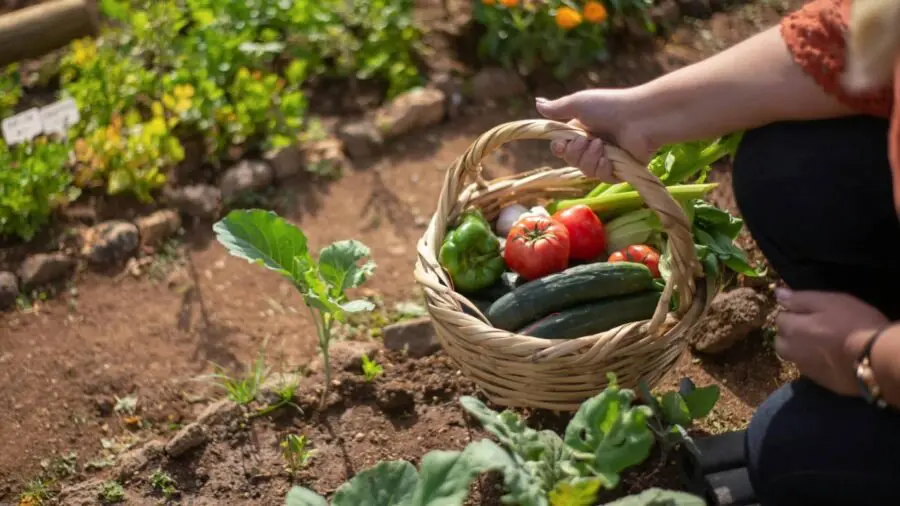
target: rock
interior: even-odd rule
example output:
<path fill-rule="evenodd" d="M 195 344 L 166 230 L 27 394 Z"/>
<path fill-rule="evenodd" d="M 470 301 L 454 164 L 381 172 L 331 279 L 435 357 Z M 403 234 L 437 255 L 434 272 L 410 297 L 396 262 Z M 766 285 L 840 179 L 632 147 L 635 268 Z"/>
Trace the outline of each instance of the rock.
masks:
<path fill-rule="evenodd" d="M 198 184 L 175 188 L 166 188 L 163 195 L 166 201 L 181 212 L 193 217 L 205 219 L 213 219 L 217 217 L 221 207 L 222 196 L 220 190 L 214 186 L 203 184 Z"/>
<path fill-rule="evenodd" d="M 401 94 L 380 108 L 375 114 L 375 124 L 381 134 L 388 139 L 400 136 L 413 130 L 437 124 L 445 117 L 445 97 L 442 91 L 432 88 L 417 88 Z"/>
<path fill-rule="evenodd" d="M 97 504 L 96 494 L 104 481 L 98 478 L 94 478 L 63 488 L 60 492 L 58 497 L 60 504 L 64 504 L 70 506 L 92 505 Z"/>
<path fill-rule="evenodd" d="M 330 138 L 310 143 L 304 148 L 303 155 L 303 166 L 309 171 L 316 174 L 340 174 L 350 165 L 348 160 L 343 151 L 343 144 L 338 138 Z"/>
<path fill-rule="evenodd" d="M 164 452 L 165 445 L 161 442 L 153 440 L 149 442 L 145 445 L 122 454 L 118 457 L 117 478 L 120 481 L 125 481 L 146 468 L 150 461 L 162 456 Z"/>
<path fill-rule="evenodd" d="M 479 101 L 488 101 L 497 100 L 513 96 L 519 96 L 527 93 L 527 86 L 524 80 L 516 72 L 497 67 L 491 67 L 480 70 L 473 78 L 470 83 L 472 93 L 475 99 Z"/>
<path fill-rule="evenodd" d="M 332 342 L 329 350 L 333 371 L 342 370 L 348 372 L 352 372 L 361 373 L 363 355 L 373 358 L 377 353 L 379 348 L 377 343 L 368 341 L 342 341 Z M 319 372 L 323 370 L 323 363 L 320 355 L 308 367 L 309 372 Z"/>
<path fill-rule="evenodd" d="M 215 402 L 206 407 L 197 419 L 197 423 L 205 426 L 212 427 L 222 425 L 226 425 L 231 421 L 239 417 L 242 411 L 240 406 L 229 399 L 225 398 Z"/>
<path fill-rule="evenodd" d="M 191 423 L 180 430 L 165 446 L 165 453 L 170 458 L 176 458 L 197 447 L 205 443 L 207 439 L 206 429 L 205 426 L 198 423 Z"/>
<path fill-rule="evenodd" d="M 57 280 L 65 276 L 73 269 L 76 264 L 75 260 L 62 253 L 41 253 L 29 256 L 20 266 L 18 274 L 23 287 L 34 287 L 46 284 Z"/>
<path fill-rule="evenodd" d="M 109 264 L 123 261 L 136 251 L 139 245 L 139 233 L 138 228 L 135 224 L 125 221 L 113 220 L 99 224 L 84 231 L 81 238 L 82 242 L 81 255 L 96 264 Z"/>
<path fill-rule="evenodd" d="M 279 150 L 266 153 L 264 157 L 266 161 L 273 169 L 275 179 L 280 180 L 289 178 L 301 172 L 304 167 L 304 162 L 301 150 L 295 146 L 289 146 Z"/>
<path fill-rule="evenodd" d="M 409 356 L 418 358 L 433 354 L 441 348 L 429 316 L 393 324 L 385 328 L 383 332 L 383 338 L 384 346 L 389 349 L 399 351 L 406 349 Z"/>
<path fill-rule="evenodd" d="M 14 273 L 5 271 L 0 271 L 0 310 L 6 309 L 14 306 L 20 293 L 18 283 L 18 278 Z"/>
<path fill-rule="evenodd" d="M 710 354 L 721 353 L 743 339 L 750 333 L 761 328 L 765 323 L 770 303 L 766 297 L 749 288 L 739 288 L 728 292 L 720 294 L 714 298 L 705 317 L 697 325 L 691 335 L 691 343 L 697 351 Z"/>
<path fill-rule="evenodd" d="M 222 196 L 226 201 L 235 197 L 245 192 L 262 190 L 270 185 L 274 179 L 274 170 L 268 163 L 258 160 L 242 160 L 225 171 L 220 181 L 219 186 Z"/>
<path fill-rule="evenodd" d="M 142 246 L 158 246 L 166 239 L 177 231 L 181 225 L 180 216 L 177 211 L 170 209 L 166 209 L 157 211 L 149 215 L 137 219 L 135 223 L 139 231 L 140 242 Z"/>
<path fill-rule="evenodd" d="M 350 157 L 354 159 L 367 158 L 377 153 L 383 145 L 384 141 L 374 122 L 368 119 L 364 119 L 353 123 L 346 124 L 340 127 L 337 134 L 339 139 L 343 144 L 343 148 Z"/>

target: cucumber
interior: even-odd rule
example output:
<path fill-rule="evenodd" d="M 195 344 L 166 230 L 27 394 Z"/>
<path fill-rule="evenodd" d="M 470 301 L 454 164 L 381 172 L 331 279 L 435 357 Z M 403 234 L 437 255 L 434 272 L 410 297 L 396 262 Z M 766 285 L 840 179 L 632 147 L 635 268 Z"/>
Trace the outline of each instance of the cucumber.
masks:
<path fill-rule="evenodd" d="M 471 300 L 478 299 L 493 302 L 525 283 L 526 280 L 514 272 L 504 272 L 501 276 L 500 280 L 488 287 L 478 291 L 470 293 L 461 292 Z"/>
<path fill-rule="evenodd" d="M 522 328 L 526 324 L 549 314 L 603 298 L 642 292 L 651 289 L 653 277 L 649 269 L 643 264 L 627 262 L 596 263 L 571 267 L 564 271 L 525 283 L 495 301 L 490 307 L 486 316 L 496 328 L 510 331 Z"/>
<path fill-rule="evenodd" d="M 530 336 L 552 339 L 570 339 L 596 334 L 630 322 L 645 320 L 652 318 L 661 294 L 655 290 L 641 293 L 609 298 L 585 304 L 549 315 L 521 329 L 517 333 Z"/>

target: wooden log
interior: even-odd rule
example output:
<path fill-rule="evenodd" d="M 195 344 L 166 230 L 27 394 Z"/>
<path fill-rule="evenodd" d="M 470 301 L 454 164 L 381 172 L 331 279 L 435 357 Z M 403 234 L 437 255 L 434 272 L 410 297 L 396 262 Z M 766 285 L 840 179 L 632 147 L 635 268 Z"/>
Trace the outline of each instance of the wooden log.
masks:
<path fill-rule="evenodd" d="M 0 16 L 0 67 L 26 59 L 37 58 L 66 45 L 73 40 L 83 37 L 97 35 L 99 28 L 99 13 L 95 0 L 52 0 L 15 11 Z"/>

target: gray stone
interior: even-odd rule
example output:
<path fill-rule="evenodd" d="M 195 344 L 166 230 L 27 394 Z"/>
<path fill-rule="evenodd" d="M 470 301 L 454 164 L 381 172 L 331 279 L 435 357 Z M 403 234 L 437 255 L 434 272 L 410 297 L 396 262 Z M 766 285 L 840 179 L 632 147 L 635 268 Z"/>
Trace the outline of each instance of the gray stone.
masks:
<path fill-rule="evenodd" d="M 0 310 L 6 309 L 14 306 L 20 293 L 18 283 L 18 279 L 14 273 L 3 271 L 0 274 Z"/>
<path fill-rule="evenodd" d="M 213 219 L 217 217 L 221 207 L 222 195 L 219 189 L 213 186 L 204 184 L 198 184 L 175 188 L 167 188 L 164 192 L 164 199 L 181 212 L 193 217 L 205 219 Z"/>
<path fill-rule="evenodd" d="M 344 155 L 343 144 L 338 138 L 328 138 L 322 140 L 309 143 L 303 150 L 303 166 L 310 172 L 321 175 L 338 174 L 342 173 L 350 164 L 348 158 Z"/>
<path fill-rule="evenodd" d="M 141 245 L 154 247 L 160 245 L 166 239 L 177 231 L 181 225 L 181 221 L 180 216 L 177 211 L 170 209 L 163 209 L 146 216 L 138 218 L 135 223 L 139 231 Z"/>
<path fill-rule="evenodd" d="M 497 67 L 491 67 L 480 70 L 473 78 L 470 83 L 472 93 L 477 101 L 490 101 L 502 99 L 508 97 L 521 95 L 527 92 L 527 86 L 523 78 L 513 71 Z"/>
<path fill-rule="evenodd" d="M 118 263 L 130 257 L 137 249 L 139 245 L 139 231 L 136 225 L 126 221 L 115 220 L 102 223 L 88 229 L 82 233 L 82 242 L 81 255 L 93 263 L 100 264 Z"/>
<path fill-rule="evenodd" d="M 57 280 L 69 274 L 76 264 L 75 260 L 62 253 L 40 253 L 28 257 L 21 265 L 18 273 L 23 287 L 34 287 L 46 284 Z"/>
<path fill-rule="evenodd" d="M 374 122 L 379 131 L 386 139 L 395 138 L 417 129 L 427 127 L 441 122 L 445 115 L 445 95 L 441 90 L 432 88 L 417 88 L 401 94 L 396 97 L 376 111 Z"/>
<path fill-rule="evenodd" d="M 159 441 L 153 441 L 149 442 L 142 446 L 124 453 L 118 457 L 118 465 L 116 471 L 118 481 L 125 481 L 146 468 L 151 461 L 162 456 L 164 452 L 165 444 Z"/>
<path fill-rule="evenodd" d="M 222 196 L 226 201 L 235 197 L 245 192 L 262 190 L 272 184 L 275 175 L 274 170 L 268 163 L 258 160 L 242 160 L 225 171 L 220 181 L 219 186 Z"/>
<path fill-rule="evenodd" d="M 340 127 L 337 134 L 347 154 L 354 159 L 367 158 L 377 153 L 383 145 L 384 140 L 381 134 L 376 127 L 373 121 L 368 119 L 364 119 L 352 123 L 346 124 Z"/>
<path fill-rule="evenodd" d="M 399 351 L 406 350 L 409 356 L 416 357 L 423 357 L 433 354 L 441 348 L 431 321 L 429 317 L 423 317 L 406 321 L 390 325 L 384 329 L 383 336 L 384 346 L 389 349 Z"/>
<path fill-rule="evenodd" d="M 712 354 L 723 352 L 743 339 L 752 332 L 761 329 L 765 323 L 771 301 L 751 288 L 739 288 L 728 292 L 720 294 L 715 297 L 709 307 L 705 316 L 692 331 L 691 340 L 693 347 L 700 352 Z"/>
<path fill-rule="evenodd" d="M 191 450 L 195 449 L 205 443 L 207 439 L 206 427 L 198 423 L 192 423 L 181 429 L 165 446 L 165 453 L 170 458 L 177 458 Z"/>
<path fill-rule="evenodd" d="M 266 153 L 265 158 L 274 171 L 274 177 L 278 180 L 286 179 L 296 175 L 302 171 L 304 167 L 304 162 L 301 150 L 296 146 L 289 146 L 279 150 Z"/>
<path fill-rule="evenodd" d="M 98 478 L 94 478 L 63 488 L 58 496 L 59 504 L 64 504 L 67 506 L 85 506 L 97 504 L 97 494 L 104 480 Z"/>

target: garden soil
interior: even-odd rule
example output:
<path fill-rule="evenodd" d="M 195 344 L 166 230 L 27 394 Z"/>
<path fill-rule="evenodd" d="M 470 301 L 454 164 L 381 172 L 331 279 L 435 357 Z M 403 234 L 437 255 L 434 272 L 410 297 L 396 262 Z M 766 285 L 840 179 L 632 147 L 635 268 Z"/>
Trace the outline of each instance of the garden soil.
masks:
<path fill-rule="evenodd" d="M 125 480 L 128 504 L 156 504 L 159 498 L 148 482 L 148 472 L 159 465 L 175 477 L 183 504 L 280 504 L 292 481 L 327 494 L 355 473 L 383 459 L 406 459 L 415 462 L 430 449 L 458 449 L 484 434 L 467 423 L 456 399 L 477 392 L 443 354 L 418 360 L 384 352 L 378 356 L 386 372 L 370 384 L 354 369 L 340 372 L 326 411 L 316 410 L 315 334 L 299 296 L 277 275 L 230 256 L 213 238 L 210 223 L 187 223 L 179 247 L 157 258 L 142 274 L 86 272 L 51 301 L 35 304 L 31 310 L 0 314 L 0 494 L 0 504 L 14 504 L 27 481 L 57 471 L 63 485 L 87 483 L 62 505 L 89 496 L 95 505 L 97 480 L 117 478 L 122 465 L 109 465 L 113 457 L 152 440 L 167 441 L 223 395 L 203 378 L 217 365 L 239 371 L 264 348 L 268 365 L 277 371 L 292 372 L 311 365 L 312 376 L 303 380 L 296 401 L 302 412 L 290 407 L 249 421 L 236 411 L 210 428 L 207 443 L 171 461 L 150 455 L 143 471 Z M 533 94 L 551 96 L 595 82 L 614 85 L 635 84 L 719 50 L 775 22 L 783 11 L 768 4 L 748 5 L 677 31 L 666 48 L 624 56 L 613 65 L 564 86 L 533 83 L 533 93 L 492 107 L 486 106 L 392 144 L 378 160 L 358 162 L 337 181 L 302 178 L 279 189 L 280 212 L 302 228 L 316 248 L 340 239 L 355 238 L 370 246 L 379 268 L 364 292 L 382 299 L 380 317 L 361 324 L 382 327 L 398 303 L 420 302 L 413 278 L 415 245 L 431 215 L 448 167 L 481 133 L 505 121 L 534 117 Z M 683 375 L 700 384 L 717 383 L 724 396 L 700 430 L 719 432 L 745 426 L 755 406 L 795 373 L 777 360 L 760 335 L 715 358 L 685 355 L 660 387 L 674 387 Z M 544 143 L 529 141 L 502 147 L 484 166 L 489 178 L 556 164 Z M 288 432 L 306 435 L 316 451 L 309 466 L 292 480 L 282 469 L 277 441 Z M 625 491 L 653 485 L 676 486 L 670 467 L 651 463 L 626 480 Z M 479 480 L 472 504 L 496 504 L 498 483 L 489 477 Z M 725 183 L 714 199 L 735 210 L 726 167 L 714 176 Z M 563 422 L 550 413 L 533 413 L 535 423 L 558 428 Z M 348 330 L 347 339 L 364 340 L 374 332 L 357 328 Z M 75 467 L 66 458 L 74 451 Z M 133 415 L 128 407 L 136 399 Z"/>

